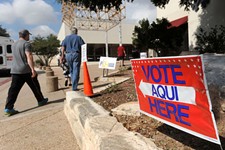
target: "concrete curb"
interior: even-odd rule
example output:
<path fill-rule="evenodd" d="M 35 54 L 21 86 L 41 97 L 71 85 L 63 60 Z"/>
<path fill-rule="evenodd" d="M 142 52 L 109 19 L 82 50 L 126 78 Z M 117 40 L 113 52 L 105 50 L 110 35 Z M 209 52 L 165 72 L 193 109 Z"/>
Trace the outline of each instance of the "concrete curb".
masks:
<path fill-rule="evenodd" d="M 93 89 L 94 94 L 95 93 L 98 93 L 116 84 L 118 84 L 124 82 L 129 79 L 131 79 L 129 77 L 125 77 L 117 78 L 118 79 L 113 78 L 109 79 L 110 78 L 106 78 L 101 77 L 98 81 L 102 81 L 106 83 L 108 82 L 110 83 L 105 86 L 100 87 L 96 88 Z"/>
<path fill-rule="evenodd" d="M 82 150 L 129 150 L 158 150 L 155 144 L 148 138 L 146 138 L 139 134 L 138 133 L 130 132 L 120 123 L 119 123 L 115 117 L 110 116 L 108 111 L 107 111 L 99 105 L 92 101 L 89 97 L 85 97 L 81 92 L 71 91 L 66 93 L 66 100 L 64 106 L 64 111 L 67 117 L 73 132 L 77 140 L 78 144 Z"/>

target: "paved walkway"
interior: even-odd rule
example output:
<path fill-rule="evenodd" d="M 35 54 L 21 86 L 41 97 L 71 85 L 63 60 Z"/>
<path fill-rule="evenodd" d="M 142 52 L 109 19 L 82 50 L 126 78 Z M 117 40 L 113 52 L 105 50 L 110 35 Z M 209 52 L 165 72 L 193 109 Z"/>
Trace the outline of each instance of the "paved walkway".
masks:
<path fill-rule="evenodd" d="M 46 89 L 46 76 L 44 71 L 40 70 L 38 71 L 39 75 L 39 80 L 44 96 L 49 98 L 49 103 L 46 105 L 41 107 L 37 107 L 37 103 L 31 91 L 26 84 L 21 90 L 16 103 L 15 108 L 21 112 L 16 115 L 10 117 L 6 117 L 3 112 L 5 100 L 7 96 L 8 89 L 11 82 L 8 82 L 0 86 L 0 150 L 6 149 L 15 150 L 23 149 L 24 150 L 32 150 L 36 149 L 41 150 L 49 149 L 60 150 L 78 150 L 79 148 L 76 141 L 63 110 L 65 95 L 66 91 L 70 91 L 72 89 L 69 87 L 65 87 L 64 84 L 65 79 L 63 75 L 60 67 L 52 67 L 56 76 L 58 76 L 59 86 L 59 90 L 52 92 L 48 93 Z M 88 63 L 88 67 L 90 78 L 92 82 L 93 89 L 98 88 L 107 84 L 106 82 L 94 82 L 95 78 L 103 75 L 103 70 L 98 68 L 98 63 Z M 82 90 L 83 86 L 83 68 L 81 68 L 81 75 L 80 82 L 78 87 Z M 111 72 L 115 70 L 110 70 Z M 118 67 L 115 69 L 118 70 Z"/>

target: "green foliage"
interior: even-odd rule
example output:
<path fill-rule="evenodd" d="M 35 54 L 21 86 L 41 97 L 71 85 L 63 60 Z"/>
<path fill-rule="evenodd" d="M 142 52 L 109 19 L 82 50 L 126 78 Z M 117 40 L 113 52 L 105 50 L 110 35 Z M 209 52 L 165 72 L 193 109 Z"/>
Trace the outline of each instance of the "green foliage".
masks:
<path fill-rule="evenodd" d="M 180 7 L 184 7 L 185 10 L 188 11 L 191 9 L 195 9 L 193 10 L 198 11 L 200 5 L 202 8 L 206 8 L 210 2 L 210 0 L 198 0 L 200 1 L 196 0 L 180 0 L 179 3 Z M 155 6 L 161 8 L 165 8 L 165 6 L 171 1 L 169 0 L 150 0 Z"/>
<path fill-rule="evenodd" d="M 103 92 L 108 93 L 116 92 L 120 90 L 121 90 L 119 86 L 119 85 L 114 82 L 111 84 L 109 84 L 109 85 L 105 91 Z"/>
<path fill-rule="evenodd" d="M 140 26 L 135 26 L 133 36 L 133 44 L 134 46 L 142 51 L 146 51 L 146 53 L 148 49 L 153 49 L 157 52 L 159 56 L 164 56 L 177 55 L 181 52 L 180 49 L 179 49 L 183 41 L 183 34 L 184 30 L 183 28 L 171 27 L 171 25 L 167 19 L 164 18 L 160 19 L 156 19 L 156 21 L 151 24 L 150 24 L 148 20 L 144 19 L 138 22 Z"/>
<path fill-rule="evenodd" d="M 148 47 L 148 43 L 149 41 L 148 37 L 150 29 L 151 28 L 148 20 L 142 19 L 144 20 L 140 20 L 139 22 L 140 28 L 139 26 L 135 26 L 133 35 L 132 40 L 133 40 L 133 44 L 135 47 L 144 51 L 147 51 Z"/>
<path fill-rule="evenodd" d="M 124 74 L 125 71 L 128 70 L 128 67 L 124 66 L 120 67 L 119 68 L 118 74 Z"/>
<path fill-rule="evenodd" d="M 8 34 L 6 29 L 2 28 L 1 24 L 0 27 L 0 36 L 6 37 L 10 37 L 10 35 Z"/>
<path fill-rule="evenodd" d="M 166 4 L 167 5 L 168 4 L 170 0 L 151 0 L 152 3 L 156 6 L 162 8 L 164 8 Z"/>
<path fill-rule="evenodd" d="M 49 66 L 50 63 L 53 57 L 59 53 L 58 50 L 59 45 L 60 47 L 60 42 L 57 38 L 57 37 L 51 34 L 50 35 L 45 38 L 46 37 L 41 37 L 39 36 L 34 38 L 32 45 L 33 47 L 33 52 L 39 57 L 40 61 L 44 63 L 45 66 Z"/>
<path fill-rule="evenodd" d="M 113 6 L 115 6 L 116 9 L 119 9 L 119 7 L 122 3 L 122 0 L 103 0 L 105 1 L 101 0 L 65 0 L 63 1 L 67 3 L 71 2 L 76 4 L 77 5 L 82 5 L 86 7 L 86 8 L 90 8 L 90 10 L 96 11 L 97 9 L 104 10 L 102 9 L 107 8 L 109 9 Z M 56 0 L 57 2 L 62 3 L 62 0 Z M 132 0 L 127 0 L 130 1 L 134 1 Z"/>
<path fill-rule="evenodd" d="M 108 9 L 112 7 L 113 6 L 117 9 L 118 9 L 120 5 L 121 5 L 123 1 L 132 2 L 135 0 L 65 0 L 63 1 L 67 3 L 70 2 L 74 3 L 77 5 L 82 5 L 86 7 L 86 8 L 90 8 L 90 10 L 94 10 L 94 11 L 98 9 L 102 10 L 104 8 L 108 8 Z M 201 1 L 195 0 L 180 0 L 179 4 L 180 6 L 184 6 L 185 10 L 190 10 L 191 8 L 196 10 L 197 11 L 199 6 L 203 7 L 201 8 L 206 8 L 210 1 L 211 0 L 199 0 Z M 165 8 L 165 4 L 166 5 L 171 1 L 169 0 L 149 0 L 149 2 L 152 2 L 156 7 Z M 59 3 L 62 3 L 63 0 L 55 0 Z"/>
<path fill-rule="evenodd" d="M 41 59 L 37 59 L 35 62 L 35 65 L 40 66 L 44 66 L 44 64 L 42 60 Z"/>
<path fill-rule="evenodd" d="M 199 33 L 196 34 L 196 38 L 197 40 L 195 49 L 199 51 L 201 53 L 225 53 L 225 26 L 219 25 L 221 26 L 216 26 L 212 28 L 208 32 L 204 30 L 201 28 L 199 29 Z"/>

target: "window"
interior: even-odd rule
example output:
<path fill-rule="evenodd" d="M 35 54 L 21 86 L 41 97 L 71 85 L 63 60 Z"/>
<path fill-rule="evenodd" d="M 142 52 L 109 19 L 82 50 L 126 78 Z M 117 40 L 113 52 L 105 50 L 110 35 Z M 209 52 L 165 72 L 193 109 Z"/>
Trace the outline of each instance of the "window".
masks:
<path fill-rule="evenodd" d="M 0 64 L 3 64 L 3 58 L 4 57 L 0 56 Z"/>
<path fill-rule="evenodd" d="M 11 46 L 12 45 L 7 45 L 7 53 L 12 53 Z"/>
<path fill-rule="evenodd" d="M 3 54 L 3 49 L 2 51 L 3 47 L 1 45 L 0 48 L 0 54 Z"/>

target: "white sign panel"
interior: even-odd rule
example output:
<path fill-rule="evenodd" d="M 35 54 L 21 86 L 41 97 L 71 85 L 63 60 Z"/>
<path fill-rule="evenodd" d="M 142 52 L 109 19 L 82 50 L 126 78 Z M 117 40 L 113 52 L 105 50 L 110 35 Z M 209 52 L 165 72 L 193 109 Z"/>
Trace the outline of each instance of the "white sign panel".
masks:
<path fill-rule="evenodd" d="M 147 53 L 145 52 L 141 52 L 140 54 L 140 58 L 143 59 L 143 58 L 147 58 Z"/>
<path fill-rule="evenodd" d="M 111 57 L 100 57 L 99 66 L 99 68 L 107 69 L 111 69 L 114 70 L 116 66 L 116 62 L 117 58 Z"/>
<path fill-rule="evenodd" d="M 81 47 L 81 53 L 82 51 L 81 56 L 81 61 L 83 62 L 87 62 L 87 44 L 83 44 Z"/>

